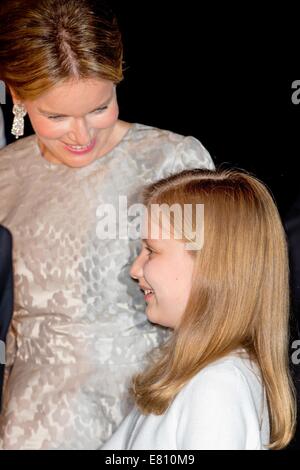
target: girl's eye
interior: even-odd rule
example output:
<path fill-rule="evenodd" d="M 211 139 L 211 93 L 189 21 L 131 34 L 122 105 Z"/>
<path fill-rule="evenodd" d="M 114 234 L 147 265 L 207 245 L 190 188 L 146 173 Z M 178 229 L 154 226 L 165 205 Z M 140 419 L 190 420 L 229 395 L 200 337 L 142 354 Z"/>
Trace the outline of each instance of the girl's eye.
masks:
<path fill-rule="evenodd" d="M 152 251 L 149 247 L 145 247 L 145 248 L 147 251 L 149 255 L 153 253 L 153 249 Z"/>

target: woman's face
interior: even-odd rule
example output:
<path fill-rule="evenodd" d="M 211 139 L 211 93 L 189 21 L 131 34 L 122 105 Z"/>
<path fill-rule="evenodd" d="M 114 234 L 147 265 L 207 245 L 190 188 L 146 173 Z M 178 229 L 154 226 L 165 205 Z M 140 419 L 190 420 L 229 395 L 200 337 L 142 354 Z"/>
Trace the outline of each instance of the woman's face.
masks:
<path fill-rule="evenodd" d="M 160 239 L 147 238 L 142 241 L 142 250 L 132 265 L 130 273 L 133 278 L 138 280 L 140 287 L 144 291 L 147 304 L 146 313 L 148 318 L 151 322 L 175 329 L 178 327 L 186 307 L 190 295 L 194 263 L 194 259 L 191 253 L 187 250 L 183 241 L 176 240 L 172 238 L 165 240 L 160 237 Z"/>
<path fill-rule="evenodd" d="M 115 85 L 111 81 L 98 79 L 88 79 L 69 82 L 54 87 L 37 99 L 29 101 L 24 101 L 32 126 L 38 138 L 39 145 L 45 158 L 53 163 L 66 165 L 75 168 L 83 167 L 89 164 L 104 154 L 113 147 L 114 132 L 118 117 L 118 108 Z"/>

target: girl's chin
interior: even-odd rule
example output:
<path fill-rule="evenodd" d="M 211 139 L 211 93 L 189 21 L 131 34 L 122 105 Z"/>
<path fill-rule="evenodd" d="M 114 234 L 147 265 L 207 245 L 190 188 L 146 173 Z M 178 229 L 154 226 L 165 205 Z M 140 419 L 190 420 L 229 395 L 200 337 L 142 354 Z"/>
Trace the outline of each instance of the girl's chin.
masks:
<path fill-rule="evenodd" d="M 159 321 L 159 315 L 156 314 L 155 311 L 152 310 L 151 307 L 148 306 L 146 309 L 146 314 L 148 319 L 151 323 L 158 324 L 162 324 Z"/>

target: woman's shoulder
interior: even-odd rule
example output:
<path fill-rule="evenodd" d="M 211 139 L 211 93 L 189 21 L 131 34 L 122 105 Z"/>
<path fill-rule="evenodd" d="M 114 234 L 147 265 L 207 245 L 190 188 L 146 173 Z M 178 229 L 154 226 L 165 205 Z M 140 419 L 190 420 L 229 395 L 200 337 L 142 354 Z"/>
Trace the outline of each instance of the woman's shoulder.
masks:
<path fill-rule="evenodd" d="M 186 136 L 176 132 L 166 129 L 159 128 L 154 126 L 138 123 L 134 123 L 132 126 L 132 134 L 133 138 L 137 141 L 152 140 L 156 143 L 158 139 L 161 141 L 165 141 L 171 144 L 177 145 L 183 143 L 193 145 L 202 145 L 196 137 L 189 135 Z"/>
<path fill-rule="evenodd" d="M 21 139 L 6 146 L 0 150 L 0 168 L 7 166 L 10 162 L 14 165 L 17 160 L 22 159 L 31 158 L 35 151 L 37 146 L 36 139 L 36 135 L 32 135 Z"/>
<path fill-rule="evenodd" d="M 186 136 L 169 130 L 143 124 L 134 123 L 127 138 L 131 141 L 131 150 L 137 160 L 143 160 L 150 156 L 152 161 L 156 159 L 170 162 L 172 173 L 178 172 L 184 169 L 201 167 L 210 169 L 214 169 L 214 163 L 209 153 L 199 140 L 195 137 L 190 135 Z"/>

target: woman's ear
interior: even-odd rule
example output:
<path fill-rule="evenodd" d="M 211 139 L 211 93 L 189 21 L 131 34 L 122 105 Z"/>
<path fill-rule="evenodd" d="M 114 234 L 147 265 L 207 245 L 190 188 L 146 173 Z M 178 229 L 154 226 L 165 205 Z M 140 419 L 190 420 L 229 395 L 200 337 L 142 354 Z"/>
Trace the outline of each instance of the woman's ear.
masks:
<path fill-rule="evenodd" d="M 11 96 L 12 96 L 13 104 L 19 104 L 21 101 L 17 94 L 12 87 L 8 86 Z"/>

